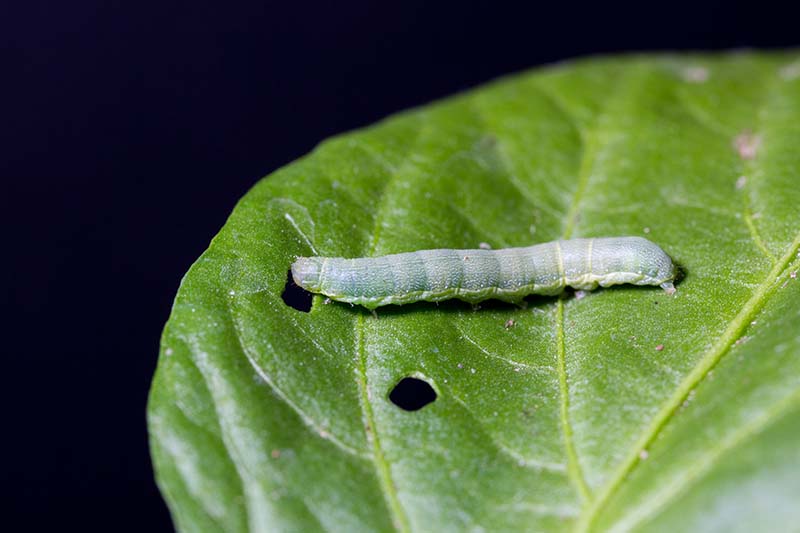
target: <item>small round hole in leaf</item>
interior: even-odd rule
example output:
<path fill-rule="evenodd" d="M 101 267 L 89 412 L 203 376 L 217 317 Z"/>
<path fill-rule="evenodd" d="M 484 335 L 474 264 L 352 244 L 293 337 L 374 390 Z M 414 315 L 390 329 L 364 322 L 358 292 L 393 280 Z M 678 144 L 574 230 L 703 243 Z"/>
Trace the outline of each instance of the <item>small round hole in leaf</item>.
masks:
<path fill-rule="evenodd" d="M 402 409 L 408 411 L 416 411 L 436 400 L 437 394 L 431 385 L 422 379 L 414 377 L 406 377 L 396 384 L 389 394 L 390 401 Z"/>
<path fill-rule="evenodd" d="M 287 280 L 284 291 L 281 296 L 284 302 L 289 306 L 297 310 L 304 312 L 309 312 L 311 308 L 313 295 L 309 292 L 295 284 L 290 269 L 287 275 Z"/>

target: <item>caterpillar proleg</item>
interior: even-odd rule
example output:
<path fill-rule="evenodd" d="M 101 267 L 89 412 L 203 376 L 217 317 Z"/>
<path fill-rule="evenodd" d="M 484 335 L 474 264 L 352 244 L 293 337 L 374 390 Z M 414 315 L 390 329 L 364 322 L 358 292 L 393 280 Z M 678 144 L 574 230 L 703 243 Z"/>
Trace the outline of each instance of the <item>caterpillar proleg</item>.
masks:
<path fill-rule="evenodd" d="M 474 303 L 491 298 L 517 303 L 530 294 L 555 295 L 569 286 L 583 291 L 618 284 L 651 285 L 660 286 L 671 294 L 677 270 L 669 256 L 657 245 L 643 237 L 609 237 L 561 240 L 524 247 L 492 250 L 484 249 L 465 250 L 445 249 L 424 250 L 369 258 L 300 257 L 292 264 L 291 271 L 295 283 L 310 292 L 323 294 L 335 300 L 361 305 L 370 309 L 389 304 L 403 304 L 421 301 L 438 301 L 455 298 Z"/>

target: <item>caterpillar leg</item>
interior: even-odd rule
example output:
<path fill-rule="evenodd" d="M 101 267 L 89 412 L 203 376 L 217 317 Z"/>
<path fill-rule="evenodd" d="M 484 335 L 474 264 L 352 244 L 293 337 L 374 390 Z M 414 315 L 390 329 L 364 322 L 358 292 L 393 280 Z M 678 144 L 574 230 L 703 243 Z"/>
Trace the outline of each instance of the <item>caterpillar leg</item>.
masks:
<path fill-rule="evenodd" d="M 675 287 L 671 281 L 661 283 L 660 287 L 665 290 L 665 292 L 669 295 L 673 295 L 676 291 Z"/>

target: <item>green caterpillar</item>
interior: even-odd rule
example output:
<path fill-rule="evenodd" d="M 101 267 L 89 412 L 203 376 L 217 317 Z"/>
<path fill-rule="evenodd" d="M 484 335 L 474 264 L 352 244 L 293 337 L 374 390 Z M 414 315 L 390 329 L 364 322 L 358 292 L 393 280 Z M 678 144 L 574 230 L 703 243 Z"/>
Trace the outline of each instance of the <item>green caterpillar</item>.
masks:
<path fill-rule="evenodd" d="M 518 304 L 528 294 L 552 295 L 560 293 L 567 286 L 584 291 L 617 284 L 658 285 L 671 294 L 675 291 L 673 284 L 677 270 L 669 256 L 657 245 L 642 237 L 610 237 L 553 241 L 528 247 L 493 250 L 478 249 L 472 250 L 434 249 L 367 258 L 300 257 L 292 264 L 291 271 L 295 284 L 311 292 L 323 294 L 335 300 L 361 305 L 370 309 L 389 304 L 403 304 L 421 301 L 438 301 L 455 298 L 474 303 L 493 298 Z"/>

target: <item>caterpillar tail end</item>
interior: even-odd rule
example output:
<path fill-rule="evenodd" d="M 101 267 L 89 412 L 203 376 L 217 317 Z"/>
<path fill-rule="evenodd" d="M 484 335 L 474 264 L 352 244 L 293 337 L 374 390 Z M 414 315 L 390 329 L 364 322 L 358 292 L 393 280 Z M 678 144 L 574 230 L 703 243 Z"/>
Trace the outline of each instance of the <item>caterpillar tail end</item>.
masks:
<path fill-rule="evenodd" d="M 667 281 L 667 282 L 662 283 L 661 282 L 660 287 L 665 290 L 666 294 L 671 296 L 672 295 L 676 292 L 676 289 L 671 281 Z"/>

